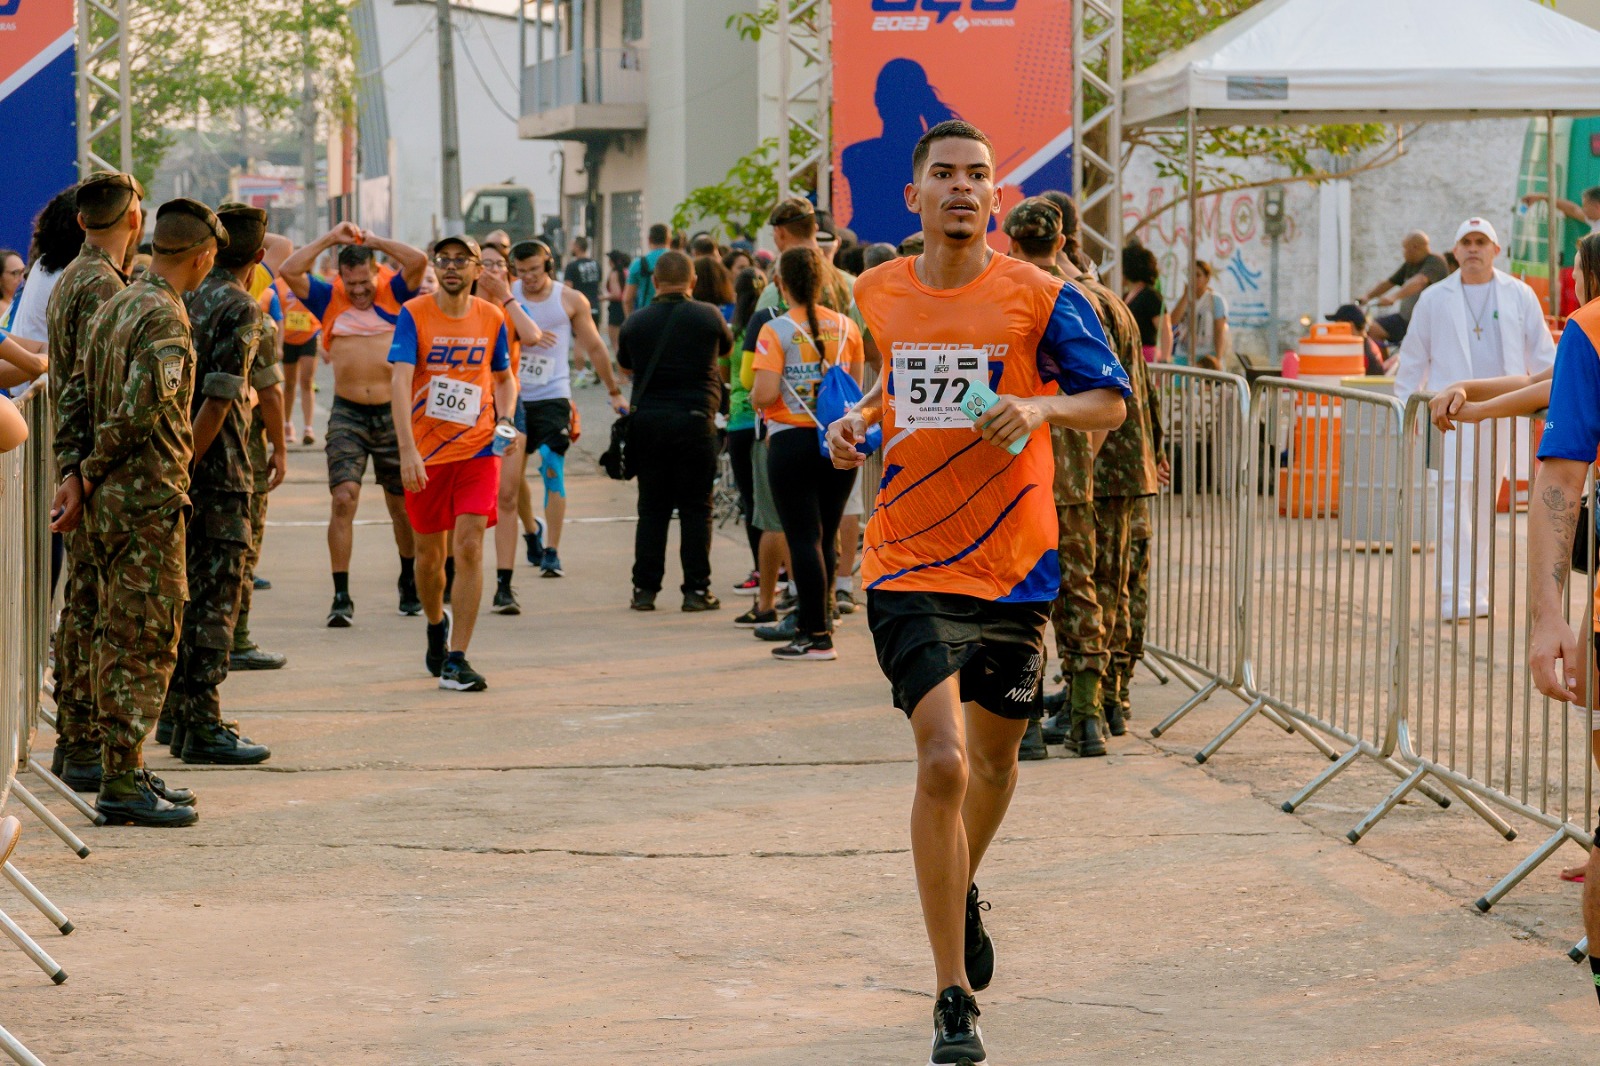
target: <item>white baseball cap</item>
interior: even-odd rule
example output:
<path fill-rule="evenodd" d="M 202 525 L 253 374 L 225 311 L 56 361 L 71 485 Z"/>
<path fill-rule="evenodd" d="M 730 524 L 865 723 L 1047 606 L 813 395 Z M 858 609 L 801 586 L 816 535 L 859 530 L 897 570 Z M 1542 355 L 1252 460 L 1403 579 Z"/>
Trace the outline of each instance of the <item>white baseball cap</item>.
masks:
<path fill-rule="evenodd" d="M 1455 240 L 1458 244 L 1468 234 L 1477 233 L 1483 235 L 1499 248 L 1500 244 L 1497 234 L 1491 223 L 1484 218 L 1475 216 L 1465 221 L 1458 229 Z"/>

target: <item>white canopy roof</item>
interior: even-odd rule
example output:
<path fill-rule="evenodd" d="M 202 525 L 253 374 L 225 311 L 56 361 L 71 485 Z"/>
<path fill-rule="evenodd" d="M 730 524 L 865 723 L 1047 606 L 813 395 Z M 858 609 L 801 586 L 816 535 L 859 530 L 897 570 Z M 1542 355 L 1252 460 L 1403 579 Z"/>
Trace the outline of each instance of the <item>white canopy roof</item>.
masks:
<path fill-rule="evenodd" d="M 1600 33 L 1531 0 L 1264 0 L 1259 5 L 1124 82 L 1124 125 L 1181 124 L 1188 108 L 1195 108 L 1200 125 L 1294 124 L 1522 116 L 1531 114 L 1600 115 Z"/>

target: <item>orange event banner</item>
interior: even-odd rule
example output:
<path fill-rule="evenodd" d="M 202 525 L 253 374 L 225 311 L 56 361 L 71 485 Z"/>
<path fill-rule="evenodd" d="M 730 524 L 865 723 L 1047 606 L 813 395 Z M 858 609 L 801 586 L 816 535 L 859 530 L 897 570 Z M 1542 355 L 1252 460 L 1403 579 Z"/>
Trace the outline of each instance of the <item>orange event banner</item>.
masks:
<path fill-rule="evenodd" d="M 1071 190 L 1072 0 L 832 0 L 832 24 L 834 165 L 831 191 L 834 216 L 863 242 L 898 242 L 921 229 L 918 219 L 905 209 L 903 191 L 911 176 L 911 157 L 916 141 L 930 126 L 955 117 L 973 123 L 988 135 L 996 148 L 996 174 L 1007 204 L 1049 189 Z"/>

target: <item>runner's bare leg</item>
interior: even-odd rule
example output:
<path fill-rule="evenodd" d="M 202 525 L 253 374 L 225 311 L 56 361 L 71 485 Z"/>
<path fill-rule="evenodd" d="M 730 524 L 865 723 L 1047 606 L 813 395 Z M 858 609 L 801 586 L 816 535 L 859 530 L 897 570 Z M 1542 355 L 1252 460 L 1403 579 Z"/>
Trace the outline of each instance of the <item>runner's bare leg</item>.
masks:
<path fill-rule="evenodd" d="M 417 553 L 417 539 L 413 531 L 405 509 L 404 496 L 382 492 L 390 515 L 398 554 L 404 558 L 413 558 Z M 348 562 L 348 548 L 345 560 Z"/>
<path fill-rule="evenodd" d="M 969 881 L 975 879 L 977 870 L 1008 809 L 1017 783 L 1019 746 L 1028 722 L 1002 718 L 972 702 L 965 705 L 969 777 L 963 811 L 969 857 Z M 963 901 L 967 891 L 963 885 Z"/>
<path fill-rule="evenodd" d="M 450 650 L 464 652 L 469 646 L 478 616 L 483 584 L 483 543 L 487 527 L 487 518 L 482 515 L 459 515 L 456 520 L 452 543 L 455 561 L 455 576 L 452 588 L 452 623 L 450 637 Z"/>
<path fill-rule="evenodd" d="M 965 971 L 964 938 L 965 903 L 969 884 L 969 851 L 962 814 L 969 776 L 964 717 L 959 696 L 959 678 L 952 675 L 921 699 L 910 718 L 917 749 L 917 783 L 911 818 L 912 849 L 922 910 L 936 971 L 936 990 L 958 985 L 971 992 Z"/>

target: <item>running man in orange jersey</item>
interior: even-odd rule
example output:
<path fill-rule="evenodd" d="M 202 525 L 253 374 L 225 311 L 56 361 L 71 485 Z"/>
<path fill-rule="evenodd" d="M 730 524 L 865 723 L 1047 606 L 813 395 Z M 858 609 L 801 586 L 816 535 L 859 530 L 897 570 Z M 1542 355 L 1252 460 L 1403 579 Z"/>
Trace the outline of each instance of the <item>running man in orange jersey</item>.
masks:
<path fill-rule="evenodd" d="M 883 375 L 858 405 L 828 429 L 834 464 L 853 469 L 865 460 L 856 448 L 874 423 L 883 424 L 884 472 L 865 538 L 862 576 L 877 654 L 898 706 L 910 719 L 918 755 L 917 787 L 912 809 L 912 847 L 922 909 L 936 968 L 935 1030 L 930 1064 L 986 1063 L 973 992 L 988 985 L 995 963 L 972 878 L 1002 821 L 1016 784 L 1018 747 L 1029 718 L 1040 713 L 1045 624 L 1060 581 L 1050 424 L 1089 432 L 1114 430 L 1124 420 L 1129 383 L 1086 299 L 1064 281 L 989 249 L 985 231 L 1002 213 L 991 144 L 981 131 L 962 121 L 945 121 L 928 130 L 916 145 L 905 205 L 922 219 L 924 254 L 882 264 L 859 277 L 854 295 L 868 328 L 867 344 L 885 355 Z M 960 398 L 981 383 L 999 396 L 975 423 L 960 411 Z"/>
<path fill-rule="evenodd" d="M 473 238 L 457 236 L 435 242 L 432 261 L 441 285 L 437 292 L 410 300 L 401 308 L 388 358 L 392 368 L 392 408 L 398 440 L 406 510 L 417 541 L 417 586 L 428 622 L 427 666 L 443 690 L 480 691 L 488 686 L 483 676 L 471 668 L 464 656 L 474 629 L 482 590 L 483 540 L 487 527 L 495 525 L 500 465 L 496 439 L 514 439 L 513 418 L 517 382 L 511 373 L 505 313 L 497 303 L 471 294 L 481 270 L 481 251 Z M 447 534 L 453 534 L 455 577 L 452 592 L 454 631 L 443 604 Z M 500 304 L 513 302 L 503 278 L 485 287 Z M 540 333 L 531 323 L 523 343 L 536 343 Z M 500 425 L 508 431 L 496 438 Z"/>

